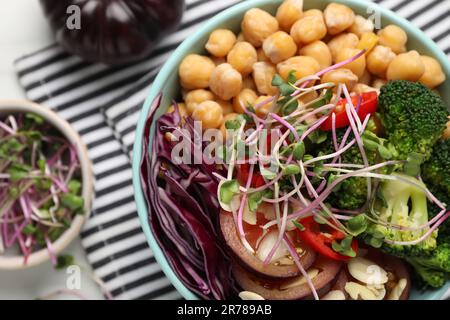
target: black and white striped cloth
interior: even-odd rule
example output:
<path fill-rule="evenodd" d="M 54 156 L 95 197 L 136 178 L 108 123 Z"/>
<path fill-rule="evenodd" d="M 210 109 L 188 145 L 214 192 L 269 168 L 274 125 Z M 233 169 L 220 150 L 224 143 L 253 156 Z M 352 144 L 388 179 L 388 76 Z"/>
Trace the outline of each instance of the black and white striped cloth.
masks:
<path fill-rule="evenodd" d="M 135 128 L 141 107 L 151 85 L 161 65 L 186 36 L 191 34 L 206 20 L 241 0 L 187 0 L 187 10 L 178 31 L 164 39 L 150 58 L 137 64 L 113 68 L 98 64 L 87 63 L 65 52 L 55 44 L 20 58 L 15 63 L 19 80 L 29 99 L 51 108 L 67 119 L 81 135 L 88 147 L 94 166 L 96 195 L 92 215 L 82 232 L 82 243 L 95 273 L 104 280 L 108 289 L 116 299 L 176 299 L 181 298 L 164 275 L 155 260 L 140 227 L 133 196 L 132 177 L 130 162 L 130 153 L 133 145 Z M 424 30 L 446 53 L 450 55 L 450 0 L 374 0 L 382 5 L 395 11 Z"/>

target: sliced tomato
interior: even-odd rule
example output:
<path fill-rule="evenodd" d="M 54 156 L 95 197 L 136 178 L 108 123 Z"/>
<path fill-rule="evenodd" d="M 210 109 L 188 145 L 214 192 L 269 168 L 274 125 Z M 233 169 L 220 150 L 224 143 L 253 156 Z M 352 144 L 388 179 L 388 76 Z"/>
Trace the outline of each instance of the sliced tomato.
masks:
<path fill-rule="evenodd" d="M 319 254 L 330 259 L 341 261 L 347 261 L 351 259 L 351 257 L 345 256 L 333 250 L 331 246 L 332 242 L 338 240 L 342 240 L 345 236 L 343 233 L 329 227 L 328 226 L 324 227 L 330 230 L 326 230 L 327 236 L 322 229 L 321 231 L 321 226 L 315 221 L 313 217 L 310 217 L 303 219 L 299 222 L 306 228 L 302 231 L 298 229 L 298 235 L 301 240 L 315 250 Z M 357 253 L 358 251 L 358 245 L 357 240 L 353 239 L 351 246 L 353 250 Z"/>
<path fill-rule="evenodd" d="M 352 98 L 352 103 L 355 108 L 358 103 L 358 101 L 361 96 L 361 104 L 357 113 L 360 120 L 363 121 L 367 115 L 375 113 L 377 108 L 378 100 L 378 96 L 377 92 L 373 91 L 374 92 L 366 92 Z M 347 127 L 350 123 L 346 111 L 345 107 L 347 103 L 347 99 L 341 99 L 337 104 L 336 108 L 332 111 L 336 114 L 335 127 L 340 128 Z M 332 130 L 332 120 L 331 116 L 322 124 L 321 129 L 325 131 L 329 131 Z"/>
<path fill-rule="evenodd" d="M 245 163 L 247 164 L 242 164 L 239 166 L 238 173 L 238 180 L 240 184 L 245 186 L 247 182 L 249 176 L 250 164 Z M 264 179 L 260 173 L 256 170 L 253 173 L 252 178 L 251 187 L 256 188 L 263 186 L 265 183 Z"/>

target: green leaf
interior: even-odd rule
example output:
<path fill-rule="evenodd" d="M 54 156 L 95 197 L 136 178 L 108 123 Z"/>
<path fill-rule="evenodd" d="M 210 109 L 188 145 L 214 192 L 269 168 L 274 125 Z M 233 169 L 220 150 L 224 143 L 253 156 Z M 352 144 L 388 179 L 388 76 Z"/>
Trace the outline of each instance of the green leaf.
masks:
<path fill-rule="evenodd" d="M 295 84 L 297 81 L 296 72 L 295 70 L 291 70 L 288 75 L 287 80 L 287 82 L 291 84 Z"/>
<path fill-rule="evenodd" d="M 43 158 L 39 159 L 37 162 L 37 165 L 40 171 L 44 174 L 45 174 L 45 171 L 46 163 L 45 159 L 41 159 Z"/>
<path fill-rule="evenodd" d="M 294 159 L 298 161 L 302 160 L 305 154 L 306 148 L 305 150 L 305 145 L 303 141 L 296 143 L 293 148 L 293 155 Z"/>
<path fill-rule="evenodd" d="M 263 177 L 269 180 L 274 180 L 277 175 L 277 174 L 267 169 L 263 168 L 262 168 L 260 172 Z"/>
<path fill-rule="evenodd" d="M 42 141 L 42 136 L 41 132 L 33 130 L 29 131 L 25 131 L 21 132 L 21 136 L 22 135 L 26 138 L 32 141 L 36 141 L 38 142 Z"/>
<path fill-rule="evenodd" d="M 9 190 L 8 189 L 10 195 L 12 199 L 16 199 L 19 198 L 20 194 L 20 192 L 19 188 L 15 187 L 10 187 Z"/>
<path fill-rule="evenodd" d="M 328 177 L 327 183 L 327 187 L 329 187 L 334 181 L 340 177 L 340 175 L 331 173 Z M 342 186 L 343 185 L 339 183 L 333 188 L 333 192 L 336 192 L 340 190 Z"/>
<path fill-rule="evenodd" d="M 23 179 L 28 176 L 28 175 L 32 168 L 28 165 L 19 163 L 13 163 L 9 168 L 7 172 L 10 174 L 12 182 L 16 182 Z"/>
<path fill-rule="evenodd" d="M 219 193 L 221 202 L 226 204 L 230 204 L 234 196 L 235 195 L 240 192 L 239 191 L 240 185 L 237 180 L 231 180 L 224 182 L 220 187 Z"/>
<path fill-rule="evenodd" d="M 261 191 L 252 193 L 248 198 L 248 202 L 249 210 L 252 212 L 256 212 L 257 209 L 262 202 L 263 200 L 263 198 L 269 198 L 272 196 L 272 192 L 270 189 L 266 189 Z"/>
<path fill-rule="evenodd" d="M 61 198 L 61 205 L 66 208 L 72 211 L 73 212 L 77 212 L 82 210 L 84 205 L 84 201 L 82 197 L 69 193 L 65 193 Z"/>
<path fill-rule="evenodd" d="M 306 162 L 313 159 L 315 157 L 309 154 L 306 154 L 305 156 L 304 154 L 303 161 Z"/>
<path fill-rule="evenodd" d="M 36 114 L 32 113 L 28 113 L 26 114 L 25 115 L 25 119 L 31 120 L 31 121 L 36 123 L 36 124 L 40 125 L 44 124 L 45 120 L 40 116 Z"/>
<path fill-rule="evenodd" d="M 316 144 L 320 144 L 327 140 L 328 138 L 328 136 L 326 132 L 321 130 L 317 130 L 308 135 L 308 139 L 313 143 Z"/>
<path fill-rule="evenodd" d="M 364 215 L 360 214 L 347 221 L 347 226 L 350 232 L 355 236 L 357 236 L 365 231 L 366 231 L 367 227 L 368 227 L 368 223 Z"/>
<path fill-rule="evenodd" d="M 236 119 L 231 119 L 233 120 L 228 120 L 225 122 L 225 126 L 227 130 L 238 130 L 241 126 L 241 124 L 242 122 Z"/>
<path fill-rule="evenodd" d="M 305 227 L 300 223 L 294 220 L 292 222 L 296 228 L 297 227 L 300 231 L 305 231 Z"/>
<path fill-rule="evenodd" d="M 50 230 L 48 233 L 48 237 L 51 242 L 55 242 L 56 241 L 62 236 L 66 229 L 61 227 L 57 228 L 56 227 L 51 229 Z"/>
<path fill-rule="evenodd" d="M 346 236 L 339 244 L 337 241 L 333 241 L 332 244 L 332 249 L 337 252 L 345 256 L 352 257 L 356 257 L 356 253 L 351 246 L 353 240 L 353 236 L 349 235 L 350 236 Z"/>
<path fill-rule="evenodd" d="M 301 171 L 300 167 L 298 165 L 292 164 L 288 164 L 283 170 L 283 174 L 286 176 L 299 174 Z"/>
<path fill-rule="evenodd" d="M 328 89 L 322 96 L 321 98 L 309 106 L 310 107 L 316 109 L 323 106 L 327 104 L 331 101 L 333 95 L 333 91 L 332 89 Z"/>
<path fill-rule="evenodd" d="M 284 83 L 279 86 L 280 94 L 283 96 L 288 97 L 295 92 L 295 88 L 289 84 L 285 83 Z"/>
<path fill-rule="evenodd" d="M 50 189 L 52 185 L 52 181 L 50 179 L 46 178 L 35 178 L 37 179 L 33 179 L 36 186 L 39 190 L 48 190 Z"/>
<path fill-rule="evenodd" d="M 32 235 L 36 233 L 37 231 L 37 227 L 31 224 L 26 225 L 24 228 L 23 227 L 22 233 L 26 235 Z"/>
<path fill-rule="evenodd" d="M 285 83 L 281 76 L 277 74 L 273 76 L 272 81 L 272 86 L 277 86 L 277 87 Z"/>
<path fill-rule="evenodd" d="M 293 100 L 292 102 L 284 106 L 283 107 L 281 111 L 281 112 L 283 116 L 287 116 L 291 114 L 295 111 L 297 110 L 298 106 L 298 100 Z M 289 102 L 288 100 L 287 102 Z"/>
<path fill-rule="evenodd" d="M 75 260 L 73 256 L 69 255 L 61 255 L 57 257 L 57 263 L 55 267 L 55 269 L 60 270 L 65 269 L 70 266 L 75 265 Z"/>
<path fill-rule="evenodd" d="M 70 193 L 75 194 L 80 194 L 81 188 L 81 182 L 77 180 L 73 179 L 74 180 L 70 180 L 70 182 L 68 184 L 68 189 Z"/>

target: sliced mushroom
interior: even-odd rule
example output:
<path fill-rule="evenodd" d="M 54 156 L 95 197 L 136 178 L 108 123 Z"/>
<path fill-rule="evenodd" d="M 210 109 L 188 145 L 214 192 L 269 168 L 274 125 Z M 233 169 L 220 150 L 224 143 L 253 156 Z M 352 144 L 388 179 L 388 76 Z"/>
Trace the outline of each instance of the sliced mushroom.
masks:
<path fill-rule="evenodd" d="M 367 258 L 373 261 L 383 268 L 388 274 L 389 281 L 385 285 L 387 292 L 386 297 L 389 297 L 391 293 L 395 288 L 401 279 L 405 279 L 406 285 L 403 290 L 398 300 L 408 300 L 410 294 L 411 288 L 411 284 L 410 275 L 408 269 L 406 265 L 403 261 L 398 258 L 388 255 L 372 249 L 370 249 Z"/>
<path fill-rule="evenodd" d="M 222 233 L 226 243 L 240 264 L 247 269 L 257 273 L 257 275 L 270 279 L 288 278 L 298 276 L 300 272 L 295 264 L 286 265 L 270 263 L 271 264 L 266 265 L 256 256 L 247 250 L 243 245 L 240 239 L 231 213 L 224 211 L 220 212 L 220 224 Z M 315 252 L 305 247 L 303 251 L 302 250 L 301 261 L 302 265 L 307 269 L 313 264 L 316 258 Z"/>
<path fill-rule="evenodd" d="M 351 276 L 357 280 L 368 285 L 376 286 L 385 284 L 388 280 L 387 273 L 382 267 L 378 265 L 374 262 L 365 258 L 360 257 L 356 257 L 348 262 L 348 269 Z"/>
<path fill-rule="evenodd" d="M 322 300 L 346 300 L 346 296 L 344 292 L 340 290 L 332 290 L 329 292 L 320 299 Z"/>
<path fill-rule="evenodd" d="M 345 286 L 345 290 L 353 300 L 383 300 L 384 297 L 387 291 L 383 288 L 382 290 L 374 290 L 366 286 L 356 282 L 350 281 L 351 282 L 347 282 Z"/>
<path fill-rule="evenodd" d="M 268 300 L 294 300 L 310 298 L 312 293 L 308 283 L 303 283 L 297 286 L 291 287 L 284 290 L 280 289 L 288 283 L 293 281 L 292 279 L 281 281 L 268 280 L 258 277 L 242 268 L 237 263 L 233 267 L 233 272 L 237 282 L 244 290 L 254 292 Z M 330 284 L 339 272 L 342 265 L 340 262 L 329 260 L 320 256 L 314 264 L 313 268 L 321 271 L 312 279 L 312 283 L 318 292 L 319 296 L 325 294 L 329 288 Z"/>

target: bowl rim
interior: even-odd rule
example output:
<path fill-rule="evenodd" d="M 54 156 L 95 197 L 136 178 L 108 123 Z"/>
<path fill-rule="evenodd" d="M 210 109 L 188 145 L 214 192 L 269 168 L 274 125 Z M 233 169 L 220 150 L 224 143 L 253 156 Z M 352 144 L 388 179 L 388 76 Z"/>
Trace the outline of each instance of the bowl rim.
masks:
<path fill-rule="evenodd" d="M 93 197 L 93 187 L 94 177 L 92 169 L 92 163 L 88 155 L 87 149 L 80 136 L 71 126 L 67 121 L 50 109 L 41 105 L 25 100 L 2 100 L 0 103 L 0 114 L 5 113 L 34 113 L 41 116 L 49 123 L 62 133 L 63 136 L 75 145 L 80 162 L 82 179 L 82 195 L 85 202 L 84 205 L 85 212 L 82 216 L 77 214 L 70 227 L 53 243 L 55 253 L 58 254 L 66 248 L 80 233 L 85 222 L 90 216 Z M 4 256 L 0 255 L 0 270 L 16 270 L 27 269 L 41 264 L 51 259 L 47 249 L 44 248 L 31 254 L 26 265 L 24 263 L 23 256 L 19 255 L 15 256 Z"/>
<path fill-rule="evenodd" d="M 163 87 L 167 79 L 178 65 L 182 57 L 206 35 L 231 17 L 242 13 L 250 9 L 276 3 L 281 4 L 284 0 L 248 0 L 234 5 L 213 17 L 203 24 L 197 31 L 182 42 L 166 62 L 159 72 L 148 93 L 140 113 L 136 130 L 132 161 L 133 181 L 135 199 L 140 222 L 148 243 L 153 253 L 163 272 L 178 291 L 185 299 L 192 300 L 200 299 L 186 287 L 180 280 L 170 266 L 163 252 L 150 229 L 148 221 L 148 209 L 143 195 L 140 177 L 140 165 L 142 154 L 142 145 L 143 141 L 142 137 L 146 121 L 152 102 L 156 99 Z M 344 4 L 352 8 L 370 7 L 380 12 L 382 16 L 404 29 L 408 35 L 415 34 L 420 38 L 422 43 L 440 63 L 447 78 L 450 78 L 450 60 L 434 41 L 428 37 L 425 33 L 409 21 L 390 10 L 374 2 L 366 0 L 324 0 L 328 3 L 334 2 Z M 450 281 L 443 287 L 437 290 L 429 291 L 428 299 L 433 300 L 440 299 L 450 287 Z"/>

